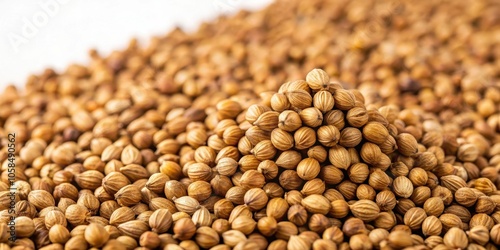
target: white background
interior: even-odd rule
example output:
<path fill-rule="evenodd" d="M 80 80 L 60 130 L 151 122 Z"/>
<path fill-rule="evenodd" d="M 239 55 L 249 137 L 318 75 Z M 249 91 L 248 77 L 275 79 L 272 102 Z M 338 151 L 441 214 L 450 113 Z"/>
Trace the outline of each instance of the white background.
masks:
<path fill-rule="evenodd" d="M 22 1 L 0 0 L 0 92 L 7 84 L 14 84 L 20 87 L 24 86 L 26 78 L 31 74 L 40 74 L 47 66 L 61 71 L 71 62 L 84 63 L 88 61 L 88 50 L 94 48 L 104 55 L 112 51 L 124 48 L 132 37 L 135 37 L 146 44 L 151 36 L 164 34 L 178 26 L 188 31 L 194 31 L 201 22 L 215 19 L 218 15 L 234 13 L 241 9 L 253 10 L 262 8 L 271 2 L 270 0 L 162 0 L 155 1 L 149 0 L 108 0 L 104 1 L 64 0 L 29 0 Z"/>

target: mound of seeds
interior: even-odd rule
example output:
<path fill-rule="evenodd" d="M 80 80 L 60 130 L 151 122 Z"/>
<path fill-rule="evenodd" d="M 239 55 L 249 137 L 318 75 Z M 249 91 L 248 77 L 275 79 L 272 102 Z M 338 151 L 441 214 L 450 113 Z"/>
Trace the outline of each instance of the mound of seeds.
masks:
<path fill-rule="evenodd" d="M 63 73 L 48 69 L 43 74 L 31 76 L 22 91 L 10 85 L 0 97 L 1 171 L 0 194 L 0 249 L 11 249 L 405 249 L 496 249 L 500 242 L 500 59 L 500 6 L 494 1 L 409 1 L 341 0 L 283 1 L 279 0 L 260 12 L 244 12 L 203 25 L 193 35 L 176 30 L 143 48 L 133 40 L 127 48 L 104 57 L 92 50 L 90 65 L 70 65 Z M 11 196 L 10 181 L 14 181 L 15 195 Z M 12 223 L 16 239 L 11 238 Z M 9 175 L 15 164 L 15 176 Z"/>

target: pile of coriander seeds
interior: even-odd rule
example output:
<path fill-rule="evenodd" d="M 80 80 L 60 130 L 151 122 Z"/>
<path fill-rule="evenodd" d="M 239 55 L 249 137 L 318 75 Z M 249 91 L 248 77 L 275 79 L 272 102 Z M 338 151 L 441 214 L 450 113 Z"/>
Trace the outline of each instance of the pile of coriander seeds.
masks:
<path fill-rule="evenodd" d="M 357 249 L 497 249 L 500 244 L 500 33 L 499 6 L 492 0 L 440 2 L 418 1 L 333 0 L 291 1 L 278 0 L 262 11 L 239 13 L 202 26 L 190 35 L 178 29 L 163 37 L 154 38 L 148 46 L 142 47 L 134 39 L 126 49 L 103 56 L 91 50 L 89 65 L 70 65 L 62 73 L 49 69 L 28 79 L 25 88 L 7 87 L 0 98 L 1 171 L 0 194 L 0 249 Z M 10 180 L 14 181 L 15 195 L 11 195 Z M 15 164 L 14 180 L 9 174 Z"/>

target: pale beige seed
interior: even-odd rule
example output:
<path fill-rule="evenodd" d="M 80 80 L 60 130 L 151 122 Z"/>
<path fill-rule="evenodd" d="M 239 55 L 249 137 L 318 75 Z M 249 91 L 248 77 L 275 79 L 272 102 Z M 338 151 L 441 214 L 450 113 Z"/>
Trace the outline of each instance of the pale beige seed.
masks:
<path fill-rule="evenodd" d="M 255 145 L 251 152 L 257 159 L 261 161 L 265 160 L 269 160 L 273 158 L 276 155 L 277 151 L 275 147 L 273 145 L 271 140 L 263 140 Z"/>
<path fill-rule="evenodd" d="M 136 215 L 134 211 L 131 208 L 127 207 L 121 207 L 117 209 L 110 215 L 109 222 L 112 225 L 117 226 L 125 222 L 135 219 Z"/>
<path fill-rule="evenodd" d="M 210 215 L 210 211 L 205 207 L 200 207 L 194 214 L 193 212 L 192 219 L 193 221 L 197 227 L 206 226 L 211 226 L 212 224 L 213 219 L 211 213 Z"/>
<path fill-rule="evenodd" d="M 300 150 L 302 149 L 306 149 L 314 145 L 316 141 L 316 132 L 312 129 L 308 127 L 300 127 L 294 134 L 295 148 Z"/>
<path fill-rule="evenodd" d="M 259 116 L 265 112 L 270 111 L 269 107 L 263 105 L 255 104 L 253 105 L 251 105 L 247 110 L 245 114 L 245 117 L 247 121 L 253 124 L 258 118 Z"/>
<path fill-rule="evenodd" d="M 285 199 L 277 197 L 278 198 L 274 198 L 270 199 L 266 207 L 266 215 L 273 218 L 280 219 L 284 217 L 289 209 L 289 205 Z"/>
<path fill-rule="evenodd" d="M 405 198 L 409 198 L 413 193 L 414 188 L 412 183 L 407 177 L 403 176 L 398 176 L 400 177 L 395 178 L 393 182 L 393 187 L 394 193 L 398 196 Z"/>
<path fill-rule="evenodd" d="M 281 93 L 275 93 L 271 98 L 271 106 L 274 111 L 278 111 L 280 112 L 285 110 L 289 108 L 290 107 L 290 103 L 286 95 Z"/>
<path fill-rule="evenodd" d="M 281 153 L 278 157 L 275 162 L 278 166 L 283 168 L 286 169 L 295 169 L 298 164 L 302 159 L 302 157 L 300 153 L 294 150 L 289 150 Z"/>
<path fill-rule="evenodd" d="M 380 123 L 378 122 L 368 122 L 363 128 L 362 133 L 364 138 L 369 141 L 376 144 L 380 144 L 384 143 L 387 139 L 389 135 L 389 133 L 386 127 Z"/>
<path fill-rule="evenodd" d="M 472 206 L 476 203 L 477 199 L 477 196 L 475 192 L 470 188 L 466 187 L 458 188 L 454 195 L 455 199 L 455 201 L 461 205 L 468 207 Z"/>
<path fill-rule="evenodd" d="M 334 99 L 332 95 L 329 91 L 322 90 L 313 95 L 313 103 L 314 107 L 321 111 L 323 113 L 325 113 L 333 109 L 335 102 L 334 104 Z"/>
<path fill-rule="evenodd" d="M 174 202 L 177 209 L 182 212 L 185 212 L 191 215 L 192 214 L 197 210 L 200 206 L 199 202 L 195 199 L 191 197 L 187 196 L 183 196 L 175 199 Z"/>
<path fill-rule="evenodd" d="M 239 242 L 244 241 L 247 239 L 245 235 L 241 232 L 236 230 L 230 230 L 223 233 L 222 236 L 224 243 L 225 244 L 231 247 L 232 247 L 236 246 Z"/>
<path fill-rule="evenodd" d="M 325 197 L 321 195 L 314 194 L 304 198 L 301 203 L 308 212 L 313 213 L 326 214 L 329 212 L 331 204 L 330 203 Z"/>
<path fill-rule="evenodd" d="M 255 211 L 259 210 L 263 208 L 267 205 L 268 199 L 268 197 L 264 191 L 260 188 L 252 188 L 247 191 L 244 196 L 244 201 L 246 206 L 253 211 Z"/>
<path fill-rule="evenodd" d="M 296 170 L 299 177 L 304 180 L 311 180 L 317 177 L 320 172 L 321 169 L 320 164 L 316 159 L 310 158 L 306 158 L 299 162 L 299 163 Z"/>
<path fill-rule="evenodd" d="M 333 95 L 335 102 L 335 107 L 341 110 L 345 111 L 349 110 L 355 106 L 355 97 L 350 91 L 342 89 L 336 89 Z"/>
<path fill-rule="evenodd" d="M 291 132 L 292 132 L 298 129 L 302 126 L 302 121 L 298 113 L 294 111 L 290 110 L 286 110 L 279 114 L 278 121 L 278 127 L 286 131 Z"/>
<path fill-rule="evenodd" d="M 462 229 L 456 228 L 452 228 L 444 235 L 443 239 L 443 243 L 447 246 L 451 248 L 461 249 L 465 249 L 467 246 L 469 242 L 466 234 Z"/>
<path fill-rule="evenodd" d="M 231 100 L 225 100 L 221 101 L 216 104 L 216 108 L 218 113 L 218 117 L 221 119 L 233 118 L 237 116 L 241 111 L 242 110 L 241 106 L 238 102 Z"/>
<path fill-rule="evenodd" d="M 163 233 L 167 232 L 170 228 L 172 224 L 172 215 L 168 209 L 159 209 L 155 211 L 154 211 L 149 218 L 149 225 L 153 231 L 154 232 L 159 233 Z"/>
<path fill-rule="evenodd" d="M 283 129 L 277 128 L 271 132 L 271 141 L 274 147 L 279 150 L 284 151 L 291 149 L 294 145 L 294 142 L 293 135 Z"/>
<path fill-rule="evenodd" d="M 443 212 L 445 208 L 445 206 L 443 200 L 439 197 L 431 197 L 425 201 L 423 207 L 428 216 L 440 216 Z"/>
<path fill-rule="evenodd" d="M 442 224 L 440 220 L 435 216 L 430 216 L 426 218 L 425 218 L 423 222 L 422 223 L 422 231 L 425 236 L 431 236 L 435 235 L 436 236 L 440 235 L 442 231 Z"/>
<path fill-rule="evenodd" d="M 481 245 L 484 245 L 489 242 L 490 238 L 490 232 L 488 228 L 484 226 L 478 225 L 476 226 L 474 226 L 468 231 L 466 233 L 469 237 L 472 242 L 475 242 Z"/>
<path fill-rule="evenodd" d="M 427 216 L 424 209 L 417 207 L 409 209 L 405 214 L 404 217 L 404 224 L 414 230 L 421 228 L 421 226 L 423 222 L 426 218 Z"/>
<path fill-rule="evenodd" d="M 363 139 L 361 131 L 359 129 L 351 127 L 346 127 L 348 128 L 344 128 L 340 133 L 340 136 L 338 140 L 338 144 L 344 147 L 353 148 L 351 147 L 356 147 L 362 140 Z"/>
<path fill-rule="evenodd" d="M 327 125 L 325 126 L 321 126 L 317 131 L 317 137 L 319 142 L 323 145 L 327 147 L 332 147 L 336 145 L 339 141 L 341 136 L 339 131 L 336 126 L 331 125 Z"/>
<path fill-rule="evenodd" d="M 28 201 L 32 204 L 38 209 L 40 210 L 47 207 L 55 205 L 55 201 L 53 196 L 48 192 L 44 190 L 32 190 L 28 195 Z"/>
<path fill-rule="evenodd" d="M 258 119 L 252 124 L 256 126 L 265 131 L 269 131 L 269 132 L 278 127 L 280 113 L 273 111 L 267 111 L 260 115 Z"/>
<path fill-rule="evenodd" d="M 303 109 L 306 108 L 311 107 L 312 101 L 312 96 L 307 91 L 300 89 L 295 89 L 297 90 L 287 91 L 285 94 L 289 101 L 292 107 L 299 109 Z"/>
<path fill-rule="evenodd" d="M 328 156 L 331 164 L 337 168 L 347 170 L 351 164 L 351 158 L 348 151 L 343 147 L 338 145 L 337 145 L 330 148 Z"/>
<path fill-rule="evenodd" d="M 296 235 L 291 235 L 287 245 L 287 249 L 293 250 L 297 250 L 310 249 L 311 245 L 310 242 L 309 242 L 301 237 Z"/>
<path fill-rule="evenodd" d="M 50 241 L 54 243 L 65 244 L 71 237 L 69 230 L 64 226 L 62 225 L 56 225 L 49 229 L 49 237 Z"/>
<path fill-rule="evenodd" d="M 117 227 L 120 232 L 124 235 L 129 236 L 135 239 L 139 239 L 141 235 L 145 232 L 149 230 L 149 227 L 147 223 L 143 221 L 137 220 L 130 220 L 132 221 L 125 222 L 121 224 Z"/>
<path fill-rule="evenodd" d="M 380 212 L 380 209 L 376 203 L 370 200 L 360 200 L 353 203 L 355 204 L 350 205 L 350 210 L 354 216 L 364 221 L 368 222 L 373 220 L 377 218 Z"/>
<path fill-rule="evenodd" d="M 124 206 L 131 206 L 137 204 L 141 199 L 142 198 L 141 193 L 139 189 L 136 185 L 127 185 L 120 189 L 114 196 L 119 205 Z"/>
<path fill-rule="evenodd" d="M 310 71 L 309 71 L 307 75 L 306 76 L 306 81 L 308 85 L 312 90 L 316 90 L 325 89 L 328 85 L 330 81 L 330 79 L 328 75 L 324 70 L 320 69 L 314 69 Z"/>
<path fill-rule="evenodd" d="M 84 236 L 86 241 L 91 245 L 95 247 L 99 247 L 103 245 L 107 242 L 109 238 L 109 234 L 105 229 L 104 227 L 96 223 L 91 223 L 85 230 Z"/>
<path fill-rule="evenodd" d="M 28 217 L 24 216 L 19 216 L 14 219 L 15 227 L 14 232 L 16 237 L 20 237 L 20 238 L 32 236 L 35 232 L 35 225 L 32 219 Z"/>
<path fill-rule="evenodd" d="M 411 134 L 407 133 L 402 133 L 397 136 L 396 140 L 398 148 L 398 151 L 404 155 L 409 156 L 411 156 L 417 153 L 417 144 L 418 144 L 416 140 Z"/>
<path fill-rule="evenodd" d="M 318 109 L 314 107 L 310 107 L 302 110 L 299 114 L 300 117 L 304 125 L 314 128 L 319 126 L 322 124 L 323 120 L 323 116 L 322 112 Z"/>

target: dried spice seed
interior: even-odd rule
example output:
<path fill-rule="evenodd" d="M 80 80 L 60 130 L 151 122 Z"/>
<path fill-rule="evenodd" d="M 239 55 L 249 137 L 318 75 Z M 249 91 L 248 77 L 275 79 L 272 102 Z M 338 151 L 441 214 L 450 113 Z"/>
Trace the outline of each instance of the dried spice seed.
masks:
<path fill-rule="evenodd" d="M 359 218 L 364 221 L 369 221 L 373 220 L 378 217 L 378 215 L 380 211 L 380 209 L 376 203 L 370 200 L 360 200 L 353 203 L 355 204 L 350 205 L 350 210 L 353 214 L 355 217 Z"/>
<path fill-rule="evenodd" d="M 487 0 L 468 5 L 461 1 L 446 3 L 437 2 L 399 3 L 387 11 L 386 1 L 359 1 L 348 4 L 320 1 L 316 2 L 278 1 L 261 11 L 240 13 L 202 26 L 198 32 L 189 35 L 178 29 L 142 48 L 134 39 L 126 49 L 104 56 L 92 50 L 89 66 L 71 65 L 61 73 L 50 69 L 28 79 L 25 91 L 8 86 L 0 99 L 0 131 L 16 132 L 16 175 L 16 231 L 21 237 L 10 247 L 86 249 L 90 247 L 108 249 L 162 248 L 169 249 L 287 249 L 442 249 L 492 249 L 499 244 L 498 168 L 500 148 L 499 95 L 495 42 L 497 7 Z M 9 193 L 8 155 L 2 154 L 2 167 L 0 237 L 6 246 Z M 362 27 L 377 23 L 377 32 L 366 37 Z M 336 30 L 334 36 L 317 30 Z M 422 11 L 429 15 L 411 15 Z"/>

